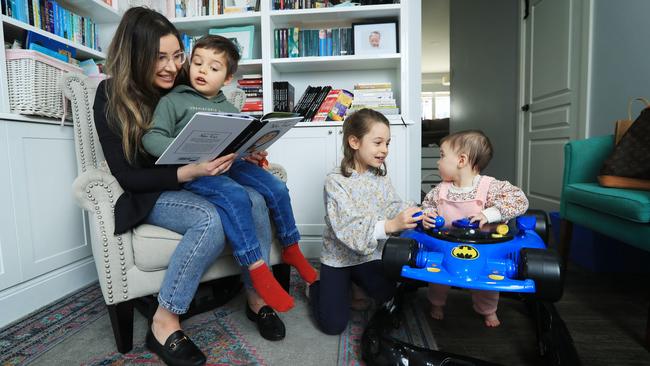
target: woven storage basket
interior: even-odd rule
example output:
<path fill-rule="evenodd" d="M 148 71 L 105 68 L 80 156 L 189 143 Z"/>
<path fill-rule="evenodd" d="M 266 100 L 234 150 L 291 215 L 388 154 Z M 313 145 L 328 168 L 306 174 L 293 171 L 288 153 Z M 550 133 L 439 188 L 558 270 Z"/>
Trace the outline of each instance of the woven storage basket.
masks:
<path fill-rule="evenodd" d="M 6 50 L 6 59 L 8 78 L 9 100 L 10 109 L 12 113 L 31 115 L 37 115 L 56 118 L 61 118 L 64 113 L 64 101 L 62 91 L 59 85 L 58 81 L 62 74 L 68 72 L 82 73 L 82 69 L 32 50 Z M 66 117 L 70 118 L 70 108 L 66 109 Z"/>

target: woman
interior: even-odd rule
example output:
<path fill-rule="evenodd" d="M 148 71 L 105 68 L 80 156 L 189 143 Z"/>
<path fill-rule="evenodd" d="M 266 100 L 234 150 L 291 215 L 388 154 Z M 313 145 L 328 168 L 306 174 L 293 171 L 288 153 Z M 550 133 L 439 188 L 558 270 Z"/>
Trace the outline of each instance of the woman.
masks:
<path fill-rule="evenodd" d="M 228 171 L 235 158 L 233 154 L 203 163 L 180 166 L 155 166 L 152 158 L 143 151 L 141 137 L 150 124 L 153 111 L 159 99 L 177 83 L 185 58 L 179 33 L 165 17 L 150 9 L 135 7 L 126 11 L 116 31 L 108 51 L 106 69 L 111 78 L 99 84 L 94 105 L 94 115 L 97 132 L 105 156 L 112 173 L 125 191 L 119 198 L 115 207 L 115 234 L 119 234 L 143 223 L 164 227 L 183 235 L 170 261 L 158 297 L 159 304 L 146 337 L 146 346 L 170 365 L 203 365 L 206 357 L 181 329 L 179 315 L 187 311 L 202 276 L 223 250 L 225 241 L 220 219 L 215 206 L 203 198 L 181 189 L 181 185 L 198 177 L 221 174 Z M 285 332 L 284 325 L 277 315 L 252 289 L 248 273 L 244 271 L 248 302 L 247 312 L 251 320 L 256 321 L 263 337 L 272 340 L 283 339 Z M 263 197 L 253 190 L 249 191 L 264 260 L 268 262 L 271 239 L 270 223 Z"/>

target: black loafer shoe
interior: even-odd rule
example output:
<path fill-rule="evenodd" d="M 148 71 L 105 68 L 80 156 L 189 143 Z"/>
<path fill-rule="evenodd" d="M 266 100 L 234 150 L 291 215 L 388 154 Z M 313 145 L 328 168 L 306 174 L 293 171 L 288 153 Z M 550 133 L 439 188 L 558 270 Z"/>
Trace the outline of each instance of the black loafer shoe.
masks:
<path fill-rule="evenodd" d="M 180 330 L 173 333 L 167 338 L 165 345 L 162 345 L 156 340 L 150 328 L 147 333 L 145 343 L 146 347 L 157 355 L 169 366 L 200 366 L 206 364 L 206 357 L 196 345 Z"/>
<path fill-rule="evenodd" d="M 248 305 L 246 305 L 246 314 L 248 319 L 256 323 L 261 336 L 266 339 L 272 341 L 276 341 L 284 339 L 286 332 L 285 327 L 282 321 L 271 307 L 267 305 L 261 307 L 258 313 L 256 314 L 252 311 Z"/>

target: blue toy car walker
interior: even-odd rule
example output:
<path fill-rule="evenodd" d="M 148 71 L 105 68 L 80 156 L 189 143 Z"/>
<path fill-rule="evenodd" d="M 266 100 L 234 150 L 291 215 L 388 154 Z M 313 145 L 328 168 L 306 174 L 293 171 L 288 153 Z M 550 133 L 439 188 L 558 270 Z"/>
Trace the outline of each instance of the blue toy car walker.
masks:
<path fill-rule="evenodd" d="M 368 323 L 361 340 L 362 358 L 368 365 L 413 366 L 425 365 L 429 366 L 456 365 L 486 366 L 495 364 L 467 356 L 422 348 L 396 339 L 388 335 L 391 329 L 399 327 L 398 313 L 405 288 L 406 279 L 414 279 L 416 284 L 421 281 L 478 290 L 489 290 L 512 293 L 526 304 L 535 323 L 539 353 L 545 360 L 547 365 L 558 366 L 566 365 L 579 366 L 581 362 L 569 332 L 553 304 L 561 298 L 563 291 L 562 273 L 559 260 L 554 251 L 547 249 L 548 235 L 548 219 L 545 212 L 538 210 L 529 210 L 526 215 L 513 220 L 507 225 L 500 225 L 490 230 L 482 230 L 468 219 L 456 220 L 449 228 L 445 228 L 442 217 L 436 218 L 435 228 L 426 231 L 420 223 L 416 229 L 403 232 L 399 237 L 391 237 L 386 241 L 382 256 L 384 270 L 389 277 L 403 282 L 398 288 L 395 298 L 379 307 Z"/>
<path fill-rule="evenodd" d="M 387 239 L 382 256 L 385 272 L 392 278 L 403 277 L 427 282 L 478 290 L 486 290 L 532 294 L 538 299 L 553 302 L 557 301 L 561 298 L 563 290 L 559 260 L 556 254 L 546 248 L 545 239 L 548 235 L 545 221 L 533 215 L 519 217 L 508 225 L 503 224 L 489 231 L 479 229 L 478 222 L 470 223 L 469 219 L 455 220 L 449 228 L 444 228 L 444 220 L 440 215 L 436 219 L 435 228 L 425 231 L 419 222 L 417 229 L 404 231 L 400 237 Z"/>

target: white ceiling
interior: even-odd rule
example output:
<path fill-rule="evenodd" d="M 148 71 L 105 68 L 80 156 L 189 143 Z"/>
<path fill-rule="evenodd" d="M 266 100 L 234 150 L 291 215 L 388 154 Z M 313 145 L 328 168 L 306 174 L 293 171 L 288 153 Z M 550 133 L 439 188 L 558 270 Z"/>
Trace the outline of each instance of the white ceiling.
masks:
<path fill-rule="evenodd" d="M 449 23 L 449 4 L 450 0 L 422 0 L 422 59 L 421 61 L 422 73 L 448 73 L 450 69 L 450 53 L 449 46 L 450 42 Z"/>

